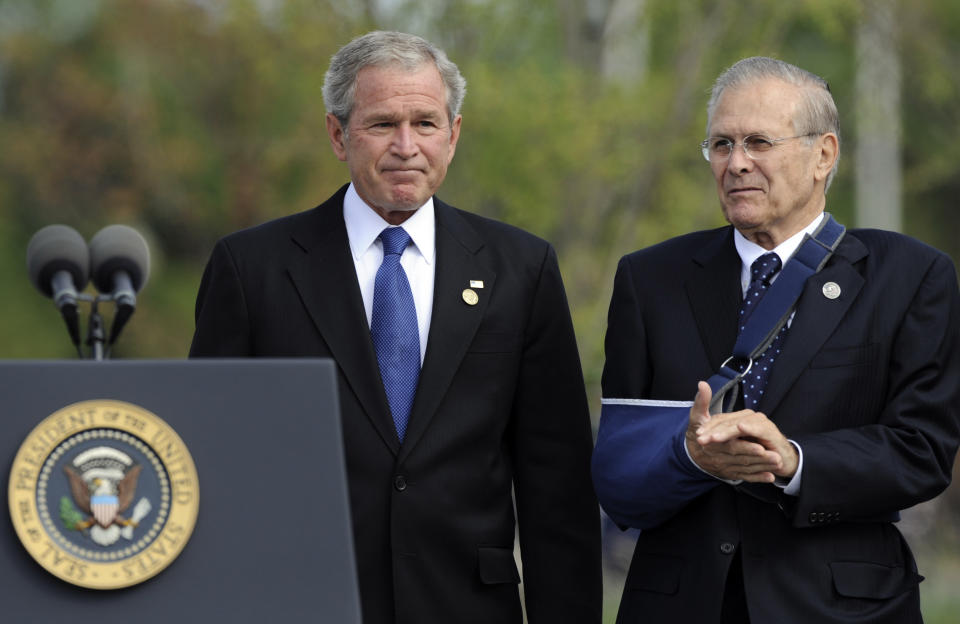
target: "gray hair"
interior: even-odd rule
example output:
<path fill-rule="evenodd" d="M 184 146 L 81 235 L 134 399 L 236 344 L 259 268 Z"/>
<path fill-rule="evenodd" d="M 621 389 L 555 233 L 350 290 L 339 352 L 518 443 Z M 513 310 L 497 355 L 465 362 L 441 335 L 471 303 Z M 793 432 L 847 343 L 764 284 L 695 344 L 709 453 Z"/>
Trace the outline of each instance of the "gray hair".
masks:
<path fill-rule="evenodd" d="M 795 132 L 800 135 L 811 134 L 821 135 L 832 131 L 840 141 L 839 115 L 827 81 L 819 76 L 791 64 L 779 60 L 766 57 L 750 57 L 739 61 L 719 75 L 713 87 L 707 108 L 707 133 L 709 134 L 713 116 L 722 93 L 728 88 L 735 88 L 766 79 L 776 79 L 801 88 L 803 94 L 793 121 Z M 829 188 L 838 168 L 839 155 L 826 180 L 825 191 Z"/>
<path fill-rule="evenodd" d="M 353 39 L 332 57 L 329 69 L 326 73 L 322 92 L 326 110 L 337 118 L 345 131 L 353 108 L 358 73 L 365 67 L 398 67 L 411 72 L 418 70 L 426 63 L 435 63 L 445 86 L 448 118 L 452 122 L 459 113 L 466 90 L 466 82 L 456 66 L 442 50 L 420 37 L 406 33 L 383 31 L 374 31 Z"/>

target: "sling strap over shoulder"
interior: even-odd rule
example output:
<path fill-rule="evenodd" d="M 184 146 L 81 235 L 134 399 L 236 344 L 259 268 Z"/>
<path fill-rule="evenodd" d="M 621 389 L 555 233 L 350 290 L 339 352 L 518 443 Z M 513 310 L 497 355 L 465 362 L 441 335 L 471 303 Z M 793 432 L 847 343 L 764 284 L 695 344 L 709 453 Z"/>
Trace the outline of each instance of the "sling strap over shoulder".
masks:
<path fill-rule="evenodd" d="M 729 412 L 736 400 L 740 381 L 750 369 L 755 358 L 761 355 L 793 313 L 800 295 L 808 278 L 820 271 L 835 251 L 845 233 L 844 226 L 836 222 L 829 213 L 825 213 L 823 221 L 813 235 L 807 234 L 799 247 L 784 265 L 778 277 L 760 301 L 757 308 L 748 319 L 735 344 L 731 355 L 708 381 L 713 394 L 710 406 L 710 413 Z M 737 368 L 737 363 L 745 363 L 742 371 Z"/>

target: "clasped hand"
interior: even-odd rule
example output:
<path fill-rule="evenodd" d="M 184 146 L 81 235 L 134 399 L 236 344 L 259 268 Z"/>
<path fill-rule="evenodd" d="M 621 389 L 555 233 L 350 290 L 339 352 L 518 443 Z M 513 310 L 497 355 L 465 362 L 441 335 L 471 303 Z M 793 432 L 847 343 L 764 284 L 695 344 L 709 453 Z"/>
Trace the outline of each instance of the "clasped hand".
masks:
<path fill-rule="evenodd" d="M 747 409 L 729 413 L 709 414 L 709 408 L 712 392 L 707 382 L 700 381 L 694 404 L 691 408 L 688 427 L 685 434 L 687 448 L 692 460 L 705 471 L 721 479 L 763 483 L 771 483 L 778 477 L 789 479 L 797 472 L 798 456 L 795 448 L 770 419 L 762 413 Z"/>

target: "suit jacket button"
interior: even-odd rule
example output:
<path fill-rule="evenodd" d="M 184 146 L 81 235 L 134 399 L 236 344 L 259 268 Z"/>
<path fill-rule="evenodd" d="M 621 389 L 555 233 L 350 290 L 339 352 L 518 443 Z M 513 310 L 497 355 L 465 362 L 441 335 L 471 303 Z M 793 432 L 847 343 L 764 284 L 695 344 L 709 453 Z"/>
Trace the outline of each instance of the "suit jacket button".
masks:
<path fill-rule="evenodd" d="M 720 544 L 720 549 L 721 553 L 728 555 L 732 554 L 735 550 L 735 544 L 728 542 L 724 542 Z"/>
<path fill-rule="evenodd" d="M 407 486 L 406 478 L 402 475 L 397 475 L 394 480 L 394 486 L 397 491 L 404 491 Z"/>

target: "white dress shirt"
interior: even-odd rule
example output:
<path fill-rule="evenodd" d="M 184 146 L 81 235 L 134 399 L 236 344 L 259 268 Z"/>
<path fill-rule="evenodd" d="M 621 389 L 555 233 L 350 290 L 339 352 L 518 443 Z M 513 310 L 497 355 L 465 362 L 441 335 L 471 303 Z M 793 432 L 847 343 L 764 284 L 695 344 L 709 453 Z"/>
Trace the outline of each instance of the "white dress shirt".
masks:
<path fill-rule="evenodd" d="M 769 251 L 747 239 L 735 228 L 734 233 L 735 246 L 742 263 L 741 278 L 742 295 L 746 295 L 751 279 L 751 269 L 753 262 Z M 789 238 L 772 250 L 779 256 L 783 265 L 796 252 L 807 233 L 813 234 L 824 217 L 822 212 L 815 219 L 802 230 Z M 803 459 L 802 450 L 794 440 L 788 440 L 796 449 L 798 456 L 798 464 L 796 474 L 788 481 L 777 476 L 774 485 L 784 490 L 786 494 L 794 496 L 798 495 L 802 479 Z M 734 485 L 740 484 L 743 480 L 730 480 L 721 478 L 706 471 L 693 460 L 685 443 L 684 448 L 690 461 L 702 471 L 721 481 Z M 787 319 L 788 328 L 792 322 L 795 312 Z M 776 280 L 780 273 L 779 272 L 771 278 L 771 283 Z"/>
<path fill-rule="evenodd" d="M 741 282 L 742 294 L 745 295 L 751 281 L 751 269 L 753 262 L 769 251 L 747 239 L 736 229 L 734 236 L 736 249 L 742 261 Z M 815 219 L 802 230 L 789 238 L 776 247 L 772 251 L 778 255 L 783 265 L 794 254 L 803 241 L 806 234 L 813 234 L 824 218 L 822 211 Z M 789 440 L 798 453 L 798 466 L 795 475 L 788 481 L 777 478 L 775 485 L 784 489 L 785 494 L 798 495 L 800 487 L 803 465 L 803 455 L 802 450 L 796 442 Z M 790 326 L 795 315 L 795 310 L 787 320 L 787 326 Z M 771 278 L 771 284 L 779 277 L 780 271 Z"/>
<path fill-rule="evenodd" d="M 737 230 L 734 230 L 734 240 L 736 249 L 742 261 L 741 282 L 742 294 L 745 295 L 751 282 L 751 269 L 753 262 L 769 251 L 750 241 Z M 815 219 L 802 230 L 789 238 L 776 247 L 772 251 L 778 255 L 784 266 L 788 259 L 796 252 L 808 232 L 811 236 L 824 218 L 822 211 Z M 772 284 L 779 276 L 779 271 L 771 279 Z M 791 314 L 788 326 L 793 318 Z"/>
<path fill-rule="evenodd" d="M 421 367 L 424 360 L 431 319 L 435 273 L 435 227 L 433 197 L 413 213 L 402 225 L 413 241 L 401 255 L 401 265 L 406 273 L 411 288 L 418 321 Z M 382 230 L 392 226 L 362 200 L 351 182 L 344 199 L 343 212 L 349 243 L 353 257 L 368 324 L 371 320 L 376 274 L 383 260 L 383 247 L 379 237 Z"/>

